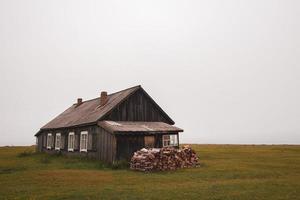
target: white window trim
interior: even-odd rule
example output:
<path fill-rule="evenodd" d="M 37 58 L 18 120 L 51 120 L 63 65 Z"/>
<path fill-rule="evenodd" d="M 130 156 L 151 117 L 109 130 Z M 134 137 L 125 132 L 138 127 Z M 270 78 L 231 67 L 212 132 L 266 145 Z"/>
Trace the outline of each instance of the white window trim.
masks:
<path fill-rule="evenodd" d="M 75 139 L 75 133 L 73 132 L 69 132 L 68 139 L 68 151 L 74 151 Z M 70 141 L 70 136 L 73 136 L 73 141 Z M 71 145 L 71 142 L 73 142 L 73 144 Z M 73 147 L 74 148 L 69 147 L 72 146 Z"/>
<path fill-rule="evenodd" d="M 86 131 L 81 131 L 80 138 L 80 152 L 87 152 L 88 138 L 88 132 Z M 82 136 L 85 135 L 86 135 L 86 139 L 85 144 L 86 142 L 85 146 L 86 148 L 81 147 L 83 146 L 82 141 Z"/>
<path fill-rule="evenodd" d="M 47 149 L 51 149 L 52 146 L 52 133 L 49 133 L 47 134 L 47 143 L 46 146 L 47 146 Z M 51 139 L 51 141 L 49 140 L 49 138 Z M 50 136 L 50 137 L 49 137 Z"/>
<path fill-rule="evenodd" d="M 55 150 L 60 150 L 61 144 L 61 133 L 56 133 L 55 144 Z M 57 147 L 57 139 L 59 135 L 59 144 Z"/>

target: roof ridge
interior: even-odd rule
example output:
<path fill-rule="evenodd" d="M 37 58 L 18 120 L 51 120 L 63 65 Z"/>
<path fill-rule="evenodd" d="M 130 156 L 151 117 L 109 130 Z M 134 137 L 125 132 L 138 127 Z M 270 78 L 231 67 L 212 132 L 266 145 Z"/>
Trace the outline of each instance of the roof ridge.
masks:
<path fill-rule="evenodd" d="M 107 96 L 112 95 L 118 93 L 123 92 L 127 90 L 129 90 L 135 88 L 140 88 L 141 86 L 142 85 L 138 85 L 125 89 L 121 90 L 110 94 Z"/>
<path fill-rule="evenodd" d="M 110 96 L 118 93 L 123 92 L 127 90 L 129 90 L 135 88 L 140 88 L 141 86 L 142 85 L 138 85 L 128 88 L 115 92 L 108 94 L 108 96 Z M 95 97 L 97 98 L 90 99 L 83 101 L 82 102 L 82 103 L 92 101 L 98 99 L 100 99 L 100 97 Z M 78 103 L 75 103 L 72 105 L 76 105 Z"/>

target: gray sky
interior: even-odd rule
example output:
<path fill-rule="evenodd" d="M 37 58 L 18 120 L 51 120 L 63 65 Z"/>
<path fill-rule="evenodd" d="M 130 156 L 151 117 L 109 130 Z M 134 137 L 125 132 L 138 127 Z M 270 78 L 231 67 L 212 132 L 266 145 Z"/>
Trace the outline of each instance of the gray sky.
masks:
<path fill-rule="evenodd" d="M 173 0 L 145 1 L 141 0 L 113 1 L 82 1 L 0 0 L 0 123 L 1 127 L 0 145 L 29 145 L 35 142 L 34 135 L 40 127 L 74 103 L 77 97 L 88 99 L 97 97 L 102 89 L 112 92 L 140 84 L 175 121 L 176 125 L 186 130 L 181 136 L 181 142 L 206 143 L 283 143 L 300 144 L 300 0 L 209 0 L 205 1 Z"/>

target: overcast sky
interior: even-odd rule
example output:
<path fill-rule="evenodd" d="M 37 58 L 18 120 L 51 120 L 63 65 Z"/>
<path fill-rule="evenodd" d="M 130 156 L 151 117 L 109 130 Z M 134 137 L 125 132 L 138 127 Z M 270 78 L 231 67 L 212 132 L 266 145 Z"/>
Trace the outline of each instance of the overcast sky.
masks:
<path fill-rule="evenodd" d="M 198 143 L 235 143 L 276 144 L 281 143 L 300 144 L 300 0 L 209 0 L 155 1 L 132 0 L 82 1 L 0 0 L 0 145 L 29 145 L 35 143 L 34 135 L 39 128 L 74 103 L 79 96 L 85 100 L 97 97 L 103 89 L 110 93 L 140 84 L 185 132 L 180 135 L 181 142 Z"/>

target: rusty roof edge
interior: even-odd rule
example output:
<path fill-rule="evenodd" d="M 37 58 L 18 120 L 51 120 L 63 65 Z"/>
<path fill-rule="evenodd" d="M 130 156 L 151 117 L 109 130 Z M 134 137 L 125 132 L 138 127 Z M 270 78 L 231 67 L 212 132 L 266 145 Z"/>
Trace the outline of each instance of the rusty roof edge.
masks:
<path fill-rule="evenodd" d="M 70 109 L 75 105 L 77 104 L 73 104 L 70 106 L 62 112 L 58 114 L 56 114 L 56 116 L 51 120 L 47 123 L 43 125 L 40 129 L 43 130 L 43 127 L 47 126 L 49 124 L 63 113 Z"/>
<path fill-rule="evenodd" d="M 101 128 L 108 132 L 112 134 L 114 133 L 113 129 L 111 129 L 108 127 L 102 125 L 101 122 L 105 122 L 103 121 L 98 121 L 97 125 Z"/>
<path fill-rule="evenodd" d="M 137 86 L 132 86 L 132 87 L 121 90 L 116 92 L 110 93 L 107 95 L 110 96 L 121 92 L 125 92 L 124 91 L 132 89 L 136 87 L 137 88 L 142 86 L 140 85 L 135 85 Z M 88 99 L 84 101 L 81 102 L 83 103 L 95 100 L 100 99 L 100 97 L 95 97 L 97 98 Z M 78 103 L 73 103 L 72 106 L 76 105 Z"/>
<path fill-rule="evenodd" d="M 107 131 L 112 134 L 119 134 L 123 132 L 125 132 L 130 133 L 130 132 L 134 133 L 138 132 L 145 133 L 173 133 L 184 132 L 184 130 L 177 127 L 175 127 L 179 129 L 178 130 L 164 131 L 132 131 L 112 131 L 114 130 L 107 128 L 109 127 L 102 126 L 98 123 L 88 123 L 90 124 L 85 124 L 74 126 L 67 127 L 53 128 L 45 129 L 41 129 L 33 136 L 37 136 L 41 134 L 43 130 L 44 131 L 53 131 L 66 128 L 75 128 L 82 127 L 90 125 L 97 125 Z"/>
<path fill-rule="evenodd" d="M 98 121 L 97 125 L 103 129 L 107 131 L 112 134 L 119 134 L 123 132 L 130 133 L 139 133 L 137 132 L 144 133 L 175 133 L 184 132 L 184 130 L 175 126 L 172 127 L 177 128 L 177 130 L 166 130 L 156 131 L 152 130 L 151 132 L 151 130 L 145 131 L 135 131 L 129 130 L 131 131 L 127 130 L 129 131 L 125 130 L 123 130 L 117 131 L 119 130 L 114 130 L 108 126 L 102 125 L 107 121 Z M 163 123 L 165 122 L 160 122 Z"/>
<path fill-rule="evenodd" d="M 42 128 L 39 130 L 44 131 L 50 131 L 62 129 L 69 128 L 75 128 L 87 126 L 93 125 L 97 125 L 97 122 L 88 122 L 90 123 L 85 123 L 77 125 L 68 126 L 64 126 L 55 128 Z"/>
<path fill-rule="evenodd" d="M 41 134 L 42 130 L 41 129 L 33 136 L 37 136 Z"/>
<path fill-rule="evenodd" d="M 135 88 L 141 88 L 141 85 L 135 85 L 137 86 L 132 86 L 132 87 L 121 90 L 110 94 L 108 95 L 112 95 L 118 93 L 123 92 L 127 90 L 129 90 Z"/>
<path fill-rule="evenodd" d="M 116 135 L 129 134 L 134 134 L 138 133 L 149 134 L 159 134 L 157 133 L 166 134 L 170 134 L 182 132 L 184 131 L 115 131 L 111 133 Z"/>

